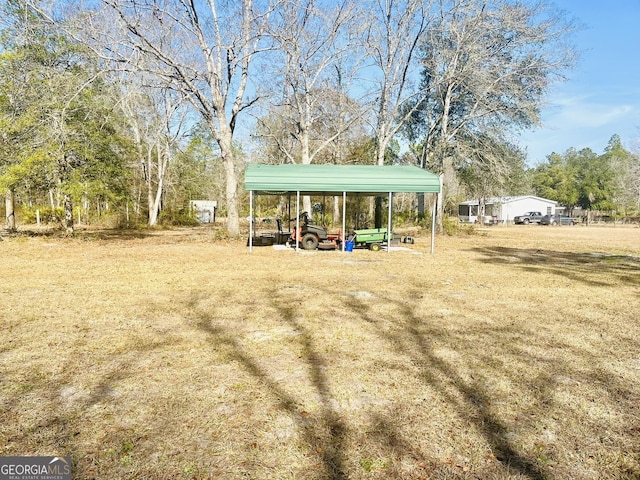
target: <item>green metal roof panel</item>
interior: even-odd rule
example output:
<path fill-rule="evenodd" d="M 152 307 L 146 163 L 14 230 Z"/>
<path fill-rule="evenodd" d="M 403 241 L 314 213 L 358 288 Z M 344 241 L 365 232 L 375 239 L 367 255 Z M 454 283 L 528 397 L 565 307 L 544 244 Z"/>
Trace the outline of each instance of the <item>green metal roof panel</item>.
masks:
<path fill-rule="evenodd" d="M 430 172 L 414 166 L 386 166 L 313 164 L 309 165 L 293 164 L 276 165 L 248 164 L 245 173 L 245 189 L 249 190 L 275 193 L 292 192 L 311 193 L 315 192 L 332 193 L 350 192 L 365 193 L 414 192 L 435 193 L 440 191 L 440 181 L 438 176 Z"/>

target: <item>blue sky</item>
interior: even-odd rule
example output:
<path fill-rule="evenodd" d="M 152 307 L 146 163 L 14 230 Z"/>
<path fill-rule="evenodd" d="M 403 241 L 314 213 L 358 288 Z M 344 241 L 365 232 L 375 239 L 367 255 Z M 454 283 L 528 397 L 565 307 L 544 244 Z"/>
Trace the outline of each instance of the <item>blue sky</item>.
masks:
<path fill-rule="evenodd" d="M 640 0 L 554 0 L 555 5 L 566 11 L 585 27 L 575 35 L 575 44 L 582 54 L 577 67 L 569 73 L 569 81 L 553 86 L 542 114 L 542 128 L 521 135 L 520 144 L 527 149 L 529 165 L 534 166 L 543 161 L 552 152 L 563 153 L 569 148 L 590 148 L 598 154 L 603 152 L 612 134 L 619 134 L 626 148 L 640 148 Z"/>

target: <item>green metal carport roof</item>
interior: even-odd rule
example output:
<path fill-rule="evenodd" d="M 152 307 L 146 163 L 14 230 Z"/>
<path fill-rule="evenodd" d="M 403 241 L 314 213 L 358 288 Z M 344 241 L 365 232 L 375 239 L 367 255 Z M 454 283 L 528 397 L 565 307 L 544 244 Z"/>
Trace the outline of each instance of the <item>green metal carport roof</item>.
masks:
<path fill-rule="evenodd" d="M 302 194 L 347 192 L 368 194 L 409 192 L 440 193 L 440 181 L 437 175 L 414 166 L 335 165 L 329 164 L 314 165 L 290 164 L 276 165 L 248 164 L 245 173 L 245 189 L 249 191 L 278 194 L 286 192 L 298 192 Z"/>
<path fill-rule="evenodd" d="M 329 164 L 315 165 L 289 164 L 278 165 L 248 164 L 245 171 L 245 189 L 250 191 L 250 209 L 249 248 L 252 252 L 253 226 L 253 193 L 276 194 L 296 192 L 296 230 L 299 231 L 299 207 L 300 195 L 321 194 L 343 194 L 342 232 L 346 232 L 346 193 L 353 193 L 370 195 L 389 194 L 388 232 L 392 232 L 392 193 L 439 193 L 441 188 L 439 176 L 414 166 L 333 165 Z M 433 254 L 436 209 L 434 204 L 432 223 L 431 250 Z M 390 242 L 387 242 L 387 251 L 390 252 Z M 299 247 L 296 241 L 296 252 Z"/>

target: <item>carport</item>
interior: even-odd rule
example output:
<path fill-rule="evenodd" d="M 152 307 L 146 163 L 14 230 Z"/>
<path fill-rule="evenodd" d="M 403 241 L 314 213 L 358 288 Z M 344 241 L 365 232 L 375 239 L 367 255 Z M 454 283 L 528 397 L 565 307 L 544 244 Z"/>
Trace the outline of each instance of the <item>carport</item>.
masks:
<path fill-rule="evenodd" d="M 439 193 L 441 189 L 440 179 L 437 175 L 415 166 L 334 165 L 330 164 L 313 165 L 291 164 L 278 165 L 248 164 L 245 173 L 245 190 L 249 191 L 250 209 L 249 250 L 253 250 L 252 238 L 254 233 L 253 214 L 254 194 L 281 195 L 296 193 L 296 228 L 299 229 L 300 199 L 301 195 L 325 195 L 336 196 L 341 194 L 343 199 L 342 214 L 342 232 L 346 232 L 346 199 L 348 193 L 372 196 L 381 196 L 388 195 L 388 233 L 392 233 L 392 193 Z M 434 201 L 432 220 L 431 251 L 434 252 L 434 239 L 436 208 Z M 388 252 L 390 242 L 386 242 Z M 345 241 L 341 243 L 343 250 Z"/>

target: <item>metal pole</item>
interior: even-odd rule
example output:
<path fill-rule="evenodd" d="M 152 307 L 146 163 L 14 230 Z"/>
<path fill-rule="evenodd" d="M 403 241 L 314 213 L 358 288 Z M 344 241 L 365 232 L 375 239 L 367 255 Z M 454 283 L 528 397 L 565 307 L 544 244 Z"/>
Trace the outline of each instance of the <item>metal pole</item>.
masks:
<path fill-rule="evenodd" d="M 343 201 L 342 222 L 342 249 L 343 253 L 345 251 L 346 239 L 347 239 L 346 232 L 346 192 L 343 191 Z"/>
<path fill-rule="evenodd" d="M 300 221 L 299 216 L 300 216 L 299 212 L 300 202 L 300 191 L 297 191 L 296 204 L 296 233 L 295 237 L 300 237 Z M 296 253 L 298 252 L 299 248 L 299 243 L 297 238 L 294 238 L 295 244 L 295 249 Z"/>
<path fill-rule="evenodd" d="M 253 192 L 251 189 L 249 198 L 250 202 L 250 210 L 249 231 L 249 250 L 251 254 L 253 250 Z"/>
<path fill-rule="evenodd" d="M 438 197 L 436 194 L 436 197 L 433 208 L 432 216 L 432 220 L 431 241 L 431 249 L 430 253 L 433 254 L 434 252 L 435 230 L 436 226 L 436 222 L 437 206 Z"/>
<path fill-rule="evenodd" d="M 388 220 L 387 243 L 387 250 L 388 254 L 390 252 L 390 248 L 392 237 L 392 230 L 391 232 L 392 224 L 392 192 L 389 192 L 388 203 Z"/>

